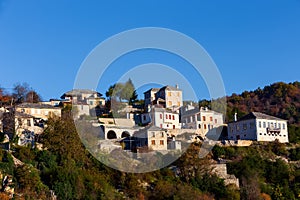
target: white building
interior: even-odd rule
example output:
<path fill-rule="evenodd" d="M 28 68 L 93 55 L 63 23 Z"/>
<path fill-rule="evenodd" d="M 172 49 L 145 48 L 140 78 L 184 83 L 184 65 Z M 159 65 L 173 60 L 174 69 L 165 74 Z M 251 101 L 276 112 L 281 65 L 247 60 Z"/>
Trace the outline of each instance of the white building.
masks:
<path fill-rule="evenodd" d="M 214 128 L 224 125 L 223 116 L 223 114 L 221 113 L 216 112 L 203 107 L 199 108 L 195 108 L 194 106 L 188 105 L 186 106 L 181 108 L 181 118 L 182 128 L 189 129 L 195 129 L 200 130 L 201 135 L 206 135 L 208 131 Z"/>
<path fill-rule="evenodd" d="M 182 99 L 182 90 L 179 89 L 177 84 L 176 87 L 168 86 L 168 85 L 161 88 L 153 88 L 149 90 L 144 93 L 145 107 L 148 112 L 150 107 L 151 109 L 151 105 L 161 105 L 165 108 L 169 108 L 173 110 L 174 111 L 178 110 L 183 104 Z"/>
<path fill-rule="evenodd" d="M 278 142 L 287 143 L 288 141 L 288 132 L 287 121 L 282 119 L 261 113 L 257 112 L 252 112 L 236 121 L 228 123 L 228 139 L 237 140 L 244 140 L 267 141 L 273 141 L 277 139 L 280 141 Z"/>
<path fill-rule="evenodd" d="M 141 114 L 141 123 L 145 125 L 148 124 L 153 123 L 154 126 L 165 129 L 179 129 L 181 128 L 181 124 L 179 118 L 179 114 L 176 112 L 172 112 L 171 110 L 163 108 L 153 107 L 149 113 L 145 113 Z"/>

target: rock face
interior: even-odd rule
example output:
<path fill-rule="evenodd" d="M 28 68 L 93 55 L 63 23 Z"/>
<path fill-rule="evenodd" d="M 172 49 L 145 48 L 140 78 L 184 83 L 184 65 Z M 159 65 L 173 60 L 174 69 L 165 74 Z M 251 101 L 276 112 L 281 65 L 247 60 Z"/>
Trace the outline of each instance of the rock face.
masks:
<path fill-rule="evenodd" d="M 234 176 L 236 175 L 231 175 L 227 173 L 227 168 L 226 164 L 215 164 L 211 165 L 211 173 L 212 173 L 223 179 L 224 179 L 225 186 L 226 185 L 234 184 L 238 189 L 239 187 L 239 179 Z"/>

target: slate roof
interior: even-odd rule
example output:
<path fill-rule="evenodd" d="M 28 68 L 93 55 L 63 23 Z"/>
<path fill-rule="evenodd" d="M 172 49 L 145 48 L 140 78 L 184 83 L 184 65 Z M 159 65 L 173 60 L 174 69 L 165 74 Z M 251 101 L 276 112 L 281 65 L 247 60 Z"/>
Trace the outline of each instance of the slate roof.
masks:
<path fill-rule="evenodd" d="M 275 120 L 281 120 L 286 121 L 286 120 L 279 118 L 269 115 L 259 112 L 252 112 L 244 116 L 237 120 L 238 121 L 242 121 L 252 119 L 260 119 Z M 232 123 L 234 122 L 229 122 Z"/>
<path fill-rule="evenodd" d="M 159 89 L 162 90 L 170 90 L 181 91 L 181 89 L 171 86 L 167 85 Z"/>
<path fill-rule="evenodd" d="M 22 118 L 35 118 L 33 116 L 28 114 L 16 111 L 15 112 L 15 117 Z"/>
<path fill-rule="evenodd" d="M 72 89 L 72 90 L 65 93 L 61 96 L 62 100 L 65 96 L 80 96 L 82 94 L 98 94 L 96 95 L 100 97 L 101 95 L 102 97 L 102 94 L 96 91 L 88 89 Z"/>
<path fill-rule="evenodd" d="M 20 108 L 31 108 L 46 109 L 62 109 L 60 108 L 45 104 L 33 103 L 23 103 L 18 105 L 15 107 Z"/>
<path fill-rule="evenodd" d="M 155 92 L 159 91 L 159 88 L 152 88 L 150 89 L 145 92 L 144 93 L 144 94 L 151 91 L 155 91 Z"/>

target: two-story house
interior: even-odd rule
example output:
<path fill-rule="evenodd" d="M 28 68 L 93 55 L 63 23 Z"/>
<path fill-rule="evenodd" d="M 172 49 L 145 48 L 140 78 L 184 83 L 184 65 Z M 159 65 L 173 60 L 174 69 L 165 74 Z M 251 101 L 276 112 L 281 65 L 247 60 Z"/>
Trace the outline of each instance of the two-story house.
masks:
<path fill-rule="evenodd" d="M 146 112 L 147 110 L 148 112 L 152 105 L 160 105 L 166 108 L 173 109 L 171 110 L 176 111 L 183 105 L 182 98 L 182 90 L 179 89 L 178 86 L 174 87 L 168 85 L 161 88 L 153 88 L 149 90 L 144 93 L 145 106 Z"/>
<path fill-rule="evenodd" d="M 153 106 L 149 113 L 145 113 L 141 114 L 141 121 L 143 125 L 150 124 L 151 122 L 154 126 L 165 129 L 179 129 L 181 128 L 181 124 L 179 118 L 179 113 L 175 112 L 172 111 L 172 110 L 160 107 L 155 107 Z"/>
<path fill-rule="evenodd" d="M 200 130 L 201 135 L 206 135 L 208 131 L 209 131 L 214 128 L 224 125 L 223 114 L 221 113 L 216 112 L 205 107 L 195 108 L 194 106 L 188 105 L 181 108 L 181 120 L 182 128 L 191 129 L 195 129 Z"/>
<path fill-rule="evenodd" d="M 258 112 L 252 112 L 247 115 L 235 121 L 228 123 L 228 139 L 235 140 L 244 140 L 267 141 L 275 141 L 277 138 L 279 142 L 286 143 L 288 142 L 288 132 L 287 121 L 279 118 L 262 113 Z"/>

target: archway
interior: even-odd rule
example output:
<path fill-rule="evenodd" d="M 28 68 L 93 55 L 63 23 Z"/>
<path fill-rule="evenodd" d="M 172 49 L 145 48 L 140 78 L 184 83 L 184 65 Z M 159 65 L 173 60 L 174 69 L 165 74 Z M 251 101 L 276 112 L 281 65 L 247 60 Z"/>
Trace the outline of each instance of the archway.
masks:
<path fill-rule="evenodd" d="M 121 138 L 127 137 L 131 136 L 130 135 L 128 131 L 124 131 L 123 133 L 122 131 Z"/>
<path fill-rule="evenodd" d="M 108 130 L 107 137 L 109 139 L 116 139 L 117 137 L 116 133 L 114 132 L 116 131 L 111 130 L 109 132 Z"/>

